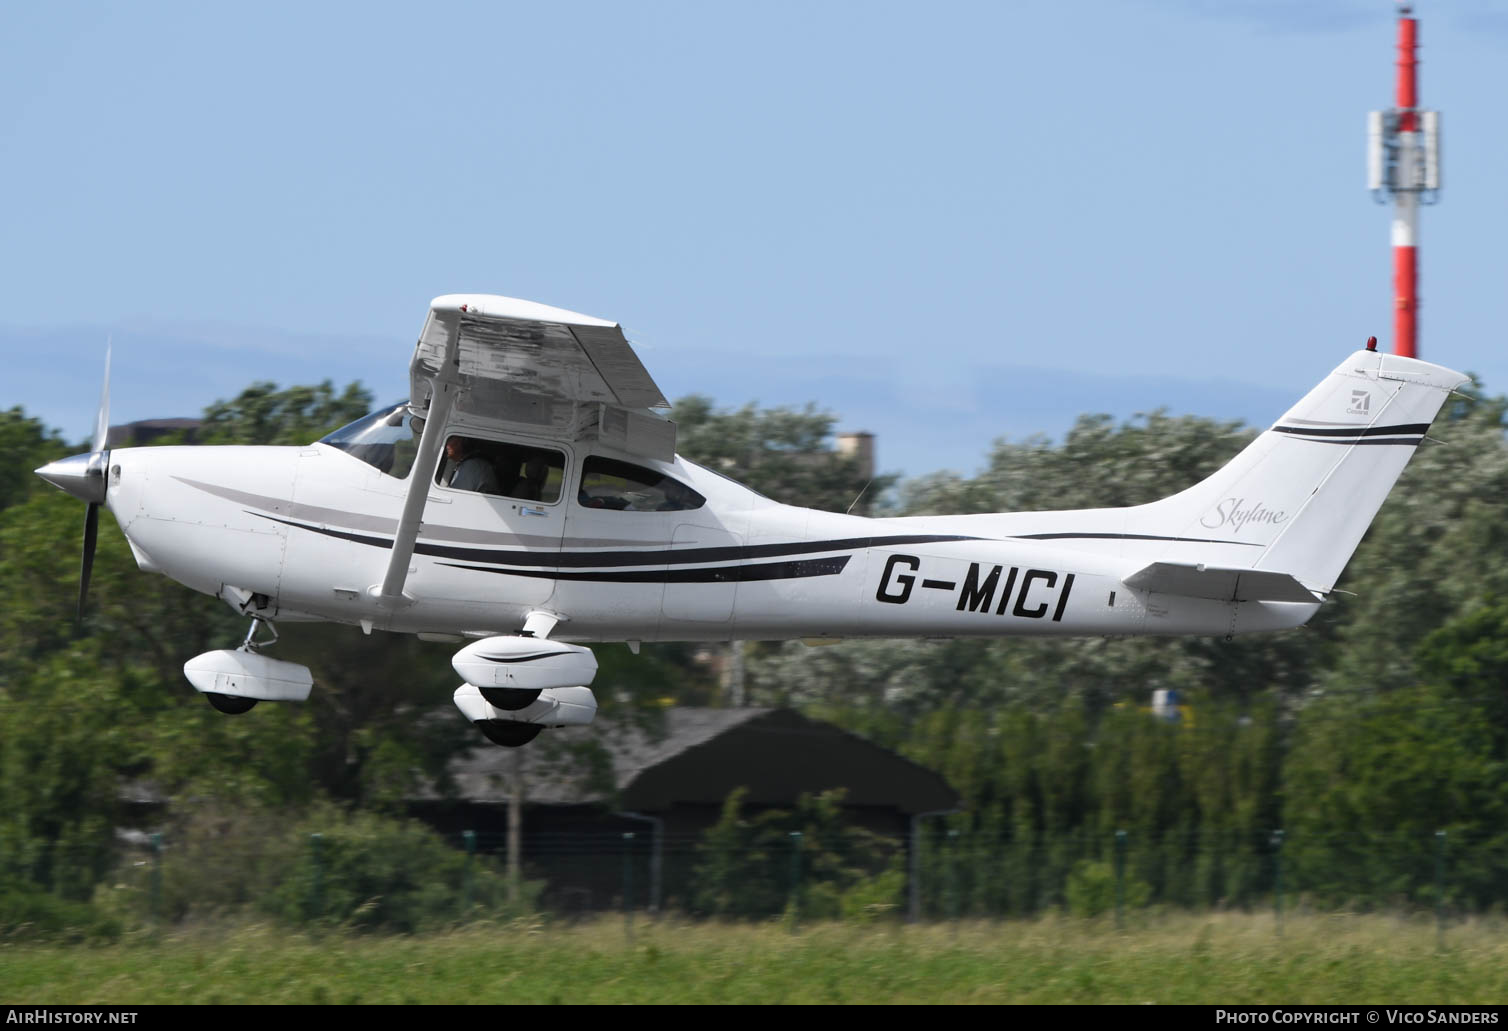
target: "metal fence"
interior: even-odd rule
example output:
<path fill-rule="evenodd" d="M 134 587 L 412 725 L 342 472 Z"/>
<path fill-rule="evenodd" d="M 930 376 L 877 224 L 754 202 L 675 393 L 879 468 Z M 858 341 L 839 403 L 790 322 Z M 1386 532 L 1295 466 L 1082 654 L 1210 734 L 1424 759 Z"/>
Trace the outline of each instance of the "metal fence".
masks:
<path fill-rule="evenodd" d="M 1346 832 L 1327 831 L 1141 835 L 1127 829 L 1011 837 L 956 830 L 934 821 L 909 840 L 876 837 L 867 852 L 844 854 L 828 839 L 788 831 L 769 835 L 750 846 L 722 844 L 707 834 L 662 833 L 657 826 L 631 831 L 527 833 L 522 839 L 518 867 L 510 869 L 506 834 L 471 831 L 446 836 L 444 849 L 429 835 L 426 857 L 358 856 L 334 834 L 289 835 L 263 858 L 204 861 L 201 844 L 152 833 L 121 842 L 109 883 L 129 889 L 143 917 L 176 920 L 203 901 L 203 886 L 241 879 L 243 892 L 217 895 L 216 908 L 259 907 L 268 897 L 282 899 L 279 915 L 339 922 L 378 899 L 424 898 L 428 917 L 462 920 L 511 908 L 570 918 L 612 913 L 746 919 L 940 920 L 1021 918 L 1055 911 L 1122 921 L 1145 909 L 1268 911 L 1281 918 L 1297 909 L 1432 913 L 1442 928 L 1454 917 L 1500 909 L 1508 902 L 1508 836 L 1433 830 Z"/>
<path fill-rule="evenodd" d="M 706 897 L 718 888 L 761 893 L 767 914 L 816 912 L 833 917 L 832 898 L 860 892 L 872 910 L 914 920 L 1026 917 L 1057 909 L 1086 917 L 1157 906 L 1191 909 L 1271 909 L 1279 918 L 1294 907 L 1432 911 L 1440 918 L 1498 908 L 1508 902 L 1508 838 L 1434 830 L 1296 834 L 1282 829 L 1249 833 L 1142 836 L 1125 829 L 1002 840 L 997 836 L 936 828 L 907 841 L 891 840 L 867 868 L 839 867 L 796 832 L 731 866 L 743 885 L 711 883 L 726 867 L 701 835 L 645 832 L 534 834 L 524 840 L 520 876 L 540 886 L 539 903 L 548 911 L 563 914 L 624 910 L 720 915 Z M 507 846 L 505 834 L 472 834 L 474 855 L 503 857 Z M 825 908 L 812 898 L 825 888 Z M 748 907 L 732 915 L 758 915 Z"/>
<path fill-rule="evenodd" d="M 942 828 L 927 828 L 911 841 L 885 840 L 881 850 L 859 859 L 835 854 L 794 831 L 732 856 L 695 834 L 666 834 L 647 828 L 633 832 L 542 832 L 523 837 L 519 869 L 510 871 L 506 835 L 468 830 L 446 838 L 458 861 L 432 879 L 448 884 L 449 895 L 436 895 L 436 904 L 454 907 L 456 919 L 506 900 L 566 918 L 614 912 L 757 918 L 919 919 L 1012 918 L 1056 911 L 1118 919 L 1145 908 L 1271 910 L 1280 919 L 1297 905 L 1317 909 L 1432 910 L 1439 920 L 1502 906 L 1508 899 L 1508 838 L 1438 832 L 1295 833 L 1277 829 L 1257 834 L 1140 836 L 1124 829 L 1096 834 L 1039 835 L 1014 841 Z M 380 871 L 353 882 L 350 866 L 334 859 L 323 835 L 311 834 L 279 875 L 258 877 L 264 891 L 282 891 L 315 916 L 328 911 L 331 892 L 377 897 L 417 888 L 415 871 L 392 868 L 395 885 L 382 884 Z M 172 886 L 173 841 L 154 834 L 126 857 L 151 915 L 173 918 L 163 898 Z"/>

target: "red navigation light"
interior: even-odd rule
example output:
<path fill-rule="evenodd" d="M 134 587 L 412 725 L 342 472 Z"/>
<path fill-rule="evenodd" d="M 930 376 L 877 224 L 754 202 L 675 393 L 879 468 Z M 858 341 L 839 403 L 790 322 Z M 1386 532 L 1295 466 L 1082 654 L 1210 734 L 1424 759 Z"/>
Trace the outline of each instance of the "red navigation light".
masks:
<path fill-rule="evenodd" d="M 1374 336 L 1369 336 L 1366 345 L 1366 349 L 1375 353 L 1377 345 L 1377 338 Z"/>

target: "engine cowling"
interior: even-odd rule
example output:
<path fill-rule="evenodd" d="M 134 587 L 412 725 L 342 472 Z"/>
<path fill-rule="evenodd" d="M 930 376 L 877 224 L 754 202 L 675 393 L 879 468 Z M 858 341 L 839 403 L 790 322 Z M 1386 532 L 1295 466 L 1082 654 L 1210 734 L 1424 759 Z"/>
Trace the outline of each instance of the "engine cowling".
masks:
<path fill-rule="evenodd" d="M 522 636 L 497 636 L 475 641 L 452 657 L 453 668 L 467 683 L 483 689 L 494 688 L 528 691 L 591 685 L 598 668 L 595 656 L 588 648 L 563 642 Z"/>

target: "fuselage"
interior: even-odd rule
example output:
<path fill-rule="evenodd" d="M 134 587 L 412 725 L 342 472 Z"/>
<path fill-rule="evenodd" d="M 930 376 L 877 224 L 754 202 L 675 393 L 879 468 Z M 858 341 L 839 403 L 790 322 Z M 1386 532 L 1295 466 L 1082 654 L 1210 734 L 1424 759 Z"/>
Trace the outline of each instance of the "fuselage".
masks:
<path fill-rule="evenodd" d="M 79 604 L 82 617 L 100 504 L 113 512 L 141 567 L 221 599 L 253 620 L 242 646 L 197 655 L 183 667 L 191 683 L 222 713 L 243 714 L 261 701 L 302 701 L 314 683 L 309 668 L 263 654 L 255 633 L 264 621 L 313 619 L 469 642 L 451 660 L 463 682 L 452 697 L 464 717 L 500 746 L 523 746 L 545 728 L 591 724 L 597 661 L 582 643 L 1037 635 L 1232 634 L 1298 627 L 1318 609 L 1461 374 L 1416 360 L 1356 351 L 1220 469 L 1171 496 L 1119 509 L 872 519 L 782 505 L 674 453 L 676 425 L 657 411 L 666 401 L 615 323 L 512 298 L 469 294 L 435 298 L 410 361 L 411 398 L 341 427 L 308 447 L 175 447 L 107 450 L 108 388 L 103 392 L 93 450 L 47 464 L 37 474 L 87 504 Z"/>
<path fill-rule="evenodd" d="M 433 483 L 401 599 L 378 596 L 409 483 L 332 446 L 123 448 L 111 452 L 107 501 L 142 566 L 264 618 L 324 620 L 402 632 L 467 635 L 515 633 L 531 611 L 553 613 L 562 619 L 552 637 L 578 642 L 880 637 L 957 637 L 1026 634 L 1228 634 L 1299 626 L 1318 605 L 1277 602 L 1226 602 L 1134 591 L 1121 580 L 1150 561 L 1178 560 L 1189 541 L 1122 532 L 1120 510 L 949 517 L 867 518 L 782 505 L 695 463 L 635 460 L 689 488 L 705 502 L 690 509 L 643 511 L 590 507 L 581 478 L 586 452 L 554 439 L 547 446 L 566 455 L 560 490 L 552 502 L 520 500 Z M 1204 557 L 1213 545 L 1238 553 L 1243 546 L 1234 530 L 1229 541 L 1197 541 Z"/>

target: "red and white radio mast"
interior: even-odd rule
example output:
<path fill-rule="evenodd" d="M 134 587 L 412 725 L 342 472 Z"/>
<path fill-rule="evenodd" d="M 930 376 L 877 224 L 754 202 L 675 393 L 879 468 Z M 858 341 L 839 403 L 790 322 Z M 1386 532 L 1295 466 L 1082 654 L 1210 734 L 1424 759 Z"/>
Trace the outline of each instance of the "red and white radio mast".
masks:
<path fill-rule="evenodd" d="M 1372 111 L 1368 119 L 1368 186 L 1379 204 L 1391 198 L 1394 204 L 1392 235 L 1394 254 L 1395 354 L 1417 357 L 1418 206 L 1438 201 L 1440 186 L 1440 112 L 1418 108 L 1416 71 L 1417 21 L 1413 16 L 1409 3 L 1399 4 L 1396 107 L 1386 111 Z"/>

